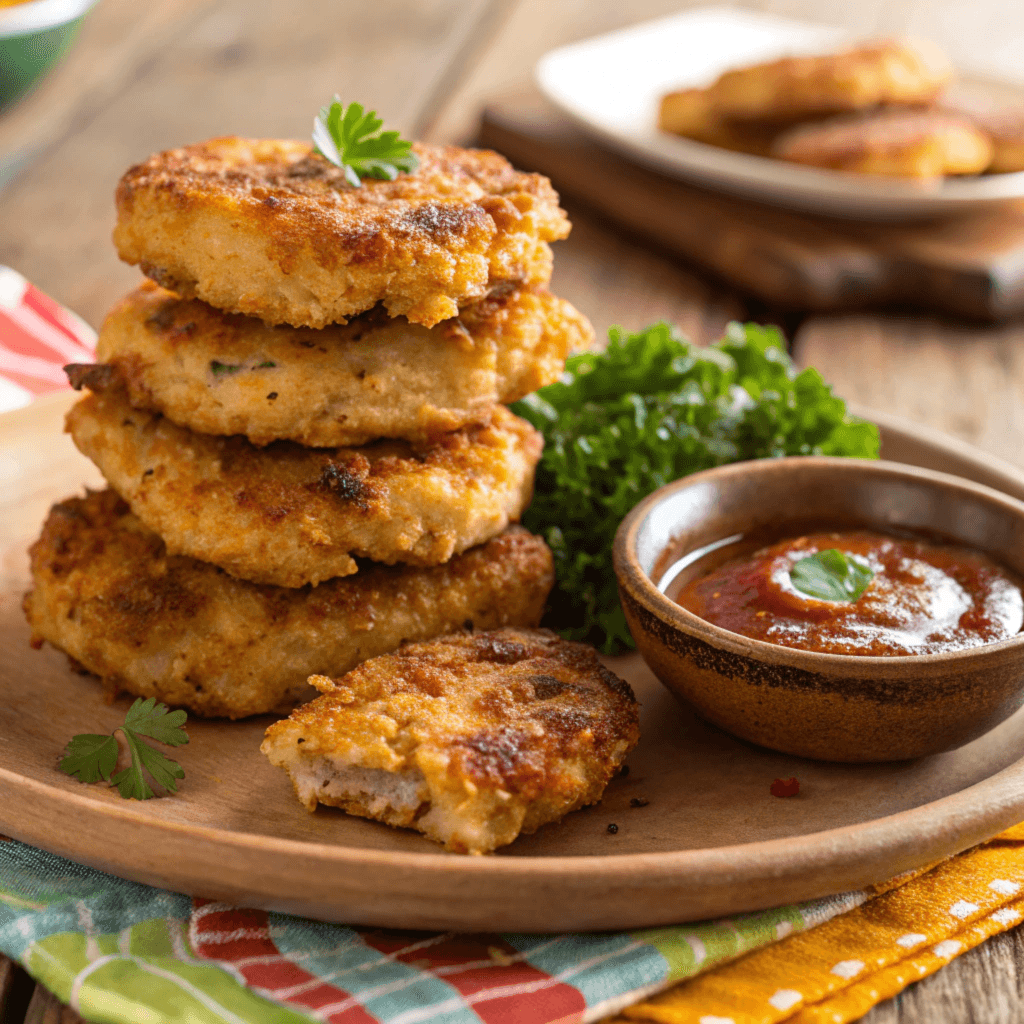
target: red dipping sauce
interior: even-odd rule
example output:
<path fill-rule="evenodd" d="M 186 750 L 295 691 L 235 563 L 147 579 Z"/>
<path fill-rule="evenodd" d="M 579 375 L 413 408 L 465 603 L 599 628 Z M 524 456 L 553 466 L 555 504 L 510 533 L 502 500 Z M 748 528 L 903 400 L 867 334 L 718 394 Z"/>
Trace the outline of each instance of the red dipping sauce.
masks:
<path fill-rule="evenodd" d="M 741 635 L 779 645 L 830 654 L 871 656 L 920 655 L 954 651 L 1010 638 L 1021 630 L 1024 614 L 1021 585 L 1012 574 L 982 553 L 963 547 L 860 530 L 806 534 L 756 548 L 753 542 L 741 541 L 706 558 L 703 575 L 697 562 L 696 575 L 668 587 L 668 596 L 704 620 Z M 874 575 L 864 592 L 853 602 L 823 600 L 805 595 L 794 586 L 789 571 L 798 560 L 834 547 L 872 570 Z"/>

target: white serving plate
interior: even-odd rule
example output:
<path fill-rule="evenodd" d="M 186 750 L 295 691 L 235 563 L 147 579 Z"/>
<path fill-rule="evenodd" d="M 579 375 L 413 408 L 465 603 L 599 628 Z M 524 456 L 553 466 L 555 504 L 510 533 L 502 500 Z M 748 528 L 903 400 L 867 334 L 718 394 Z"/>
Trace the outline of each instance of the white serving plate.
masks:
<path fill-rule="evenodd" d="M 655 124 L 660 96 L 675 89 L 710 85 L 724 70 L 784 56 L 825 52 L 852 39 L 845 30 L 727 7 L 700 8 L 559 48 L 546 54 L 536 66 L 537 83 L 548 98 L 582 127 L 616 149 L 663 172 L 719 190 L 776 205 L 837 217 L 876 220 L 899 220 L 941 216 L 1004 200 L 1024 198 L 1024 172 L 948 179 L 933 184 L 810 168 L 727 150 L 660 132 Z"/>

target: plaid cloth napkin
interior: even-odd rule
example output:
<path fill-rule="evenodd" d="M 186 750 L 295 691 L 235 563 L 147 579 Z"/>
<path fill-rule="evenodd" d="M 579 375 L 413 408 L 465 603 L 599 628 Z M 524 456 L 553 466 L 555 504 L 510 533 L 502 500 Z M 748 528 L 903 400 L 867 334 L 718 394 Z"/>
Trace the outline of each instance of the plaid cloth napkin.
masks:
<path fill-rule="evenodd" d="M 280 1024 L 315 1021 L 342 1024 L 566 1024 L 599 1020 L 619 1012 L 618 1022 L 655 1021 L 664 1024 L 841 1024 L 849 1022 L 990 936 L 1020 922 L 1024 908 L 1024 825 L 938 866 L 864 891 L 713 922 L 616 934 L 524 935 L 461 935 L 351 928 L 195 899 L 119 879 L 12 841 L 0 843 L 0 949 L 88 1020 L 113 1024 Z"/>
<path fill-rule="evenodd" d="M 119 879 L 12 841 L 0 842 L 0 949 L 88 1020 L 113 1024 L 281 1024 L 309 1021 L 355 1024 L 580 1024 L 619 1014 L 614 1020 L 693 1024 L 767 1024 L 787 1020 L 808 1024 L 844 1024 L 995 933 L 1013 926 L 1024 917 L 1024 825 L 932 868 L 862 891 L 712 922 L 615 934 L 525 936 L 429 934 L 346 927 L 205 901 Z M 11 270 L 0 266 L 0 411 L 26 405 L 34 396 L 66 387 L 62 364 L 91 360 L 96 337 L 90 328 Z"/>

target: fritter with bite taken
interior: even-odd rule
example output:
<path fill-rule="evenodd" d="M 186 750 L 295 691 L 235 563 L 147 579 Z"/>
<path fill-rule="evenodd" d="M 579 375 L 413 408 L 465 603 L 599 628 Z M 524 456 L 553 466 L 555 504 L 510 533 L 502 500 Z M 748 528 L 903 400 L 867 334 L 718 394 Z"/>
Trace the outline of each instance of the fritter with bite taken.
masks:
<path fill-rule="evenodd" d="M 268 729 L 262 749 L 272 763 L 288 771 L 300 801 L 312 811 L 320 802 L 393 825 L 415 828 L 453 852 L 484 854 L 598 799 L 639 737 L 638 706 L 629 685 L 605 668 L 591 647 L 562 640 L 547 630 L 505 629 L 487 633 L 464 633 L 404 646 L 393 654 L 369 660 L 338 681 L 322 676 L 310 679 L 323 695 Z"/>
<path fill-rule="evenodd" d="M 171 554 L 185 554 L 213 564 L 242 579 L 292 588 L 356 572 L 356 555 L 387 564 L 435 565 L 498 534 L 527 507 L 543 442 L 540 434 L 528 423 L 498 405 L 489 424 L 443 435 L 422 446 L 400 441 L 382 441 L 357 448 L 313 449 L 282 441 L 261 449 L 238 437 L 225 438 L 191 432 L 154 413 L 132 409 L 123 390 L 117 387 L 85 396 L 67 413 L 67 427 L 80 451 L 91 459 L 147 526 L 161 536 Z"/>
<path fill-rule="evenodd" d="M 594 335 L 587 320 L 570 305 L 541 288 L 506 288 L 463 309 L 458 316 L 430 329 L 388 317 L 380 307 L 347 323 L 319 329 L 266 326 L 255 318 L 223 313 L 198 300 L 184 300 L 148 281 L 113 308 L 100 331 L 96 354 L 103 366 L 75 368 L 74 384 L 103 387 L 115 368 L 133 407 L 162 413 L 175 423 L 205 434 L 242 435 L 258 446 L 282 439 L 313 447 L 360 445 L 382 437 L 422 442 L 438 434 L 489 421 L 496 403 L 510 403 L 559 378 L 568 352 L 589 347 Z"/>
<path fill-rule="evenodd" d="M 319 328 L 363 312 L 382 302 L 389 313 L 429 327 L 457 315 L 459 307 L 482 297 L 502 281 L 544 286 L 552 275 L 549 242 L 568 236 L 568 221 L 547 178 L 516 171 L 501 155 L 488 151 L 414 144 L 420 167 L 391 181 L 367 179 L 356 189 L 347 182 L 343 171 L 314 152 L 308 142 L 224 137 L 154 155 L 125 173 L 117 190 L 118 221 L 113 237 L 120 257 L 179 295 L 199 298 L 220 309 L 259 317 L 268 323 Z"/>
<path fill-rule="evenodd" d="M 314 588 L 289 589 L 245 583 L 193 558 L 169 555 L 161 539 L 144 527 L 115 492 L 108 490 L 54 505 L 31 552 L 33 587 L 23 603 L 36 646 L 46 640 L 103 680 L 106 688 L 181 706 L 198 715 L 237 718 L 274 711 L 283 712 L 314 695 L 306 680 L 312 673 L 343 674 L 363 660 L 392 651 L 406 640 L 423 640 L 464 627 L 532 626 L 538 623 L 554 578 L 551 555 L 543 541 L 517 526 L 440 566 L 427 568 L 365 566 L 355 576 L 327 581 Z"/>

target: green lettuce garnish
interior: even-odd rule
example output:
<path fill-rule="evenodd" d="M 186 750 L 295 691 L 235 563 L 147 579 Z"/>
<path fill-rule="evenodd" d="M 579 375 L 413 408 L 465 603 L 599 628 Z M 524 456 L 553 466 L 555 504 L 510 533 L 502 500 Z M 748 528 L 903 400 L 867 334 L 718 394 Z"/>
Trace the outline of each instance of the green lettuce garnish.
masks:
<path fill-rule="evenodd" d="M 875 425 L 852 418 L 816 370 L 796 371 L 776 328 L 731 322 L 722 341 L 703 349 L 687 342 L 669 325 L 661 322 L 633 335 L 612 328 L 607 350 L 572 356 L 561 380 L 518 402 L 512 409 L 544 432 L 545 450 L 537 471 L 534 500 L 523 518 L 524 526 L 544 537 L 554 553 L 557 581 L 549 603 L 549 624 L 567 638 L 590 642 L 608 654 L 635 647 L 619 603 L 612 561 L 612 542 L 619 523 L 635 504 L 662 485 L 699 470 L 745 459 L 814 454 L 877 458 L 880 439 Z"/>

